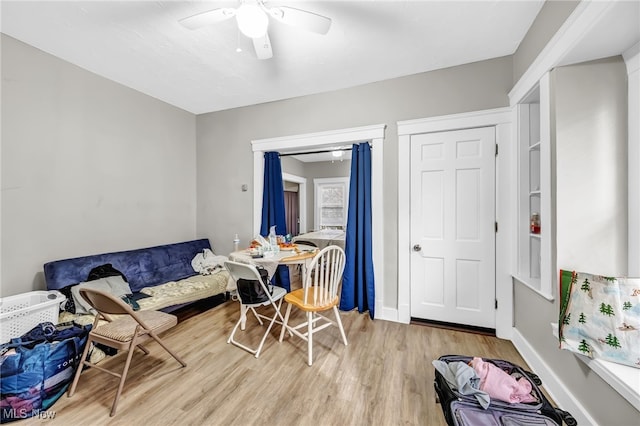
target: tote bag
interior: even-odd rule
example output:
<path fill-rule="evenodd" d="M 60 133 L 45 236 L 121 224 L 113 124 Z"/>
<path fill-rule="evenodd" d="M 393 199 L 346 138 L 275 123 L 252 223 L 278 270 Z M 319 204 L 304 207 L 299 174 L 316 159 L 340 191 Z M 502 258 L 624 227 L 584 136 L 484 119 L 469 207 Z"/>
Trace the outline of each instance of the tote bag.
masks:
<path fill-rule="evenodd" d="M 598 358 L 618 363 L 640 368 L 640 278 L 607 277 L 579 272 L 560 270 L 560 304 L 559 329 L 560 347 L 592 358 Z"/>
<path fill-rule="evenodd" d="M 3 423 L 39 415 L 42 410 L 46 410 L 64 394 L 73 378 L 87 340 L 91 325 L 83 327 L 75 326 L 58 331 L 51 323 L 43 323 L 24 336 L 1 346 L 4 352 L 0 359 L 0 423 Z M 32 332 L 40 326 L 56 330 L 48 335 Z M 29 340 L 29 334 L 42 334 L 35 340 Z"/>

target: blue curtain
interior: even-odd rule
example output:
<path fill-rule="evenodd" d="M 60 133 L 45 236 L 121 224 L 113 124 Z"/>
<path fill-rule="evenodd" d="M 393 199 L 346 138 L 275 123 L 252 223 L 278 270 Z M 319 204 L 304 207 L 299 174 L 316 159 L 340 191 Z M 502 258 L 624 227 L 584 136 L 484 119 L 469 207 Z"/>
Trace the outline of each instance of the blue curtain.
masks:
<path fill-rule="evenodd" d="M 287 235 L 283 184 L 280 158 L 278 152 L 266 152 L 264 155 L 265 160 L 264 167 L 264 184 L 263 193 L 262 216 L 260 234 L 266 237 L 269 233 L 270 227 L 276 225 L 276 235 Z M 290 292 L 289 268 L 285 265 L 280 265 L 277 269 L 272 279 L 272 283 L 282 287 Z"/>
<path fill-rule="evenodd" d="M 340 310 L 352 310 L 357 306 L 359 312 L 369 311 L 370 318 L 374 319 L 375 301 L 375 286 L 372 249 L 371 189 L 371 151 L 368 143 L 361 143 L 352 145 L 352 156 L 347 227 L 345 248 L 346 260 L 340 305 Z"/>

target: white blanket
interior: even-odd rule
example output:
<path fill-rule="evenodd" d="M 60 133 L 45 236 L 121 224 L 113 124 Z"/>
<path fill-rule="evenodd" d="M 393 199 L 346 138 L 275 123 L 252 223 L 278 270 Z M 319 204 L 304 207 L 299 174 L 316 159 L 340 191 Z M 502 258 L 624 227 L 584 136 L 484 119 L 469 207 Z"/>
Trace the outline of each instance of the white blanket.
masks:
<path fill-rule="evenodd" d="M 220 269 L 224 268 L 224 262 L 229 259 L 226 256 L 216 255 L 209 249 L 204 249 L 203 252 L 197 254 L 192 260 L 191 264 L 194 271 L 202 275 L 209 275 Z"/>

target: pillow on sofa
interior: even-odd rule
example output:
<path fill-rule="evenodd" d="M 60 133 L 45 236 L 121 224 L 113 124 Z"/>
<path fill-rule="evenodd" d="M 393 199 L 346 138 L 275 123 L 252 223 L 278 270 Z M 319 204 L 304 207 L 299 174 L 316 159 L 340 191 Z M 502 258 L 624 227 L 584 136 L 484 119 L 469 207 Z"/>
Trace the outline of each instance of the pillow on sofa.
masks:
<path fill-rule="evenodd" d="M 82 288 L 90 288 L 108 292 L 117 297 L 133 293 L 132 292 L 127 282 L 125 282 L 122 276 L 109 276 L 96 280 L 80 283 L 72 287 L 71 291 L 74 299 L 76 314 L 87 313 L 95 314 L 95 311 L 88 302 L 87 303 L 78 291 Z"/>

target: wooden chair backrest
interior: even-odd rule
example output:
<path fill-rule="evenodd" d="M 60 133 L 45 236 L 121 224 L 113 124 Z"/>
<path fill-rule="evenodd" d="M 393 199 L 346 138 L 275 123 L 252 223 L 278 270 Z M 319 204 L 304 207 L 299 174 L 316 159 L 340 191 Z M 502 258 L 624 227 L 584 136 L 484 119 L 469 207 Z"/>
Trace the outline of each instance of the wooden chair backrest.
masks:
<path fill-rule="evenodd" d="M 342 281 L 346 258 L 343 249 L 338 246 L 331 245 L 321 250 L 313 259 L 307 268 L 303 283 L 304 289 L 304 295 L 303 302 L 308 305 L 319 306 L 326 306 L 332 304 L 338 296 L 338 292 Z"/>

